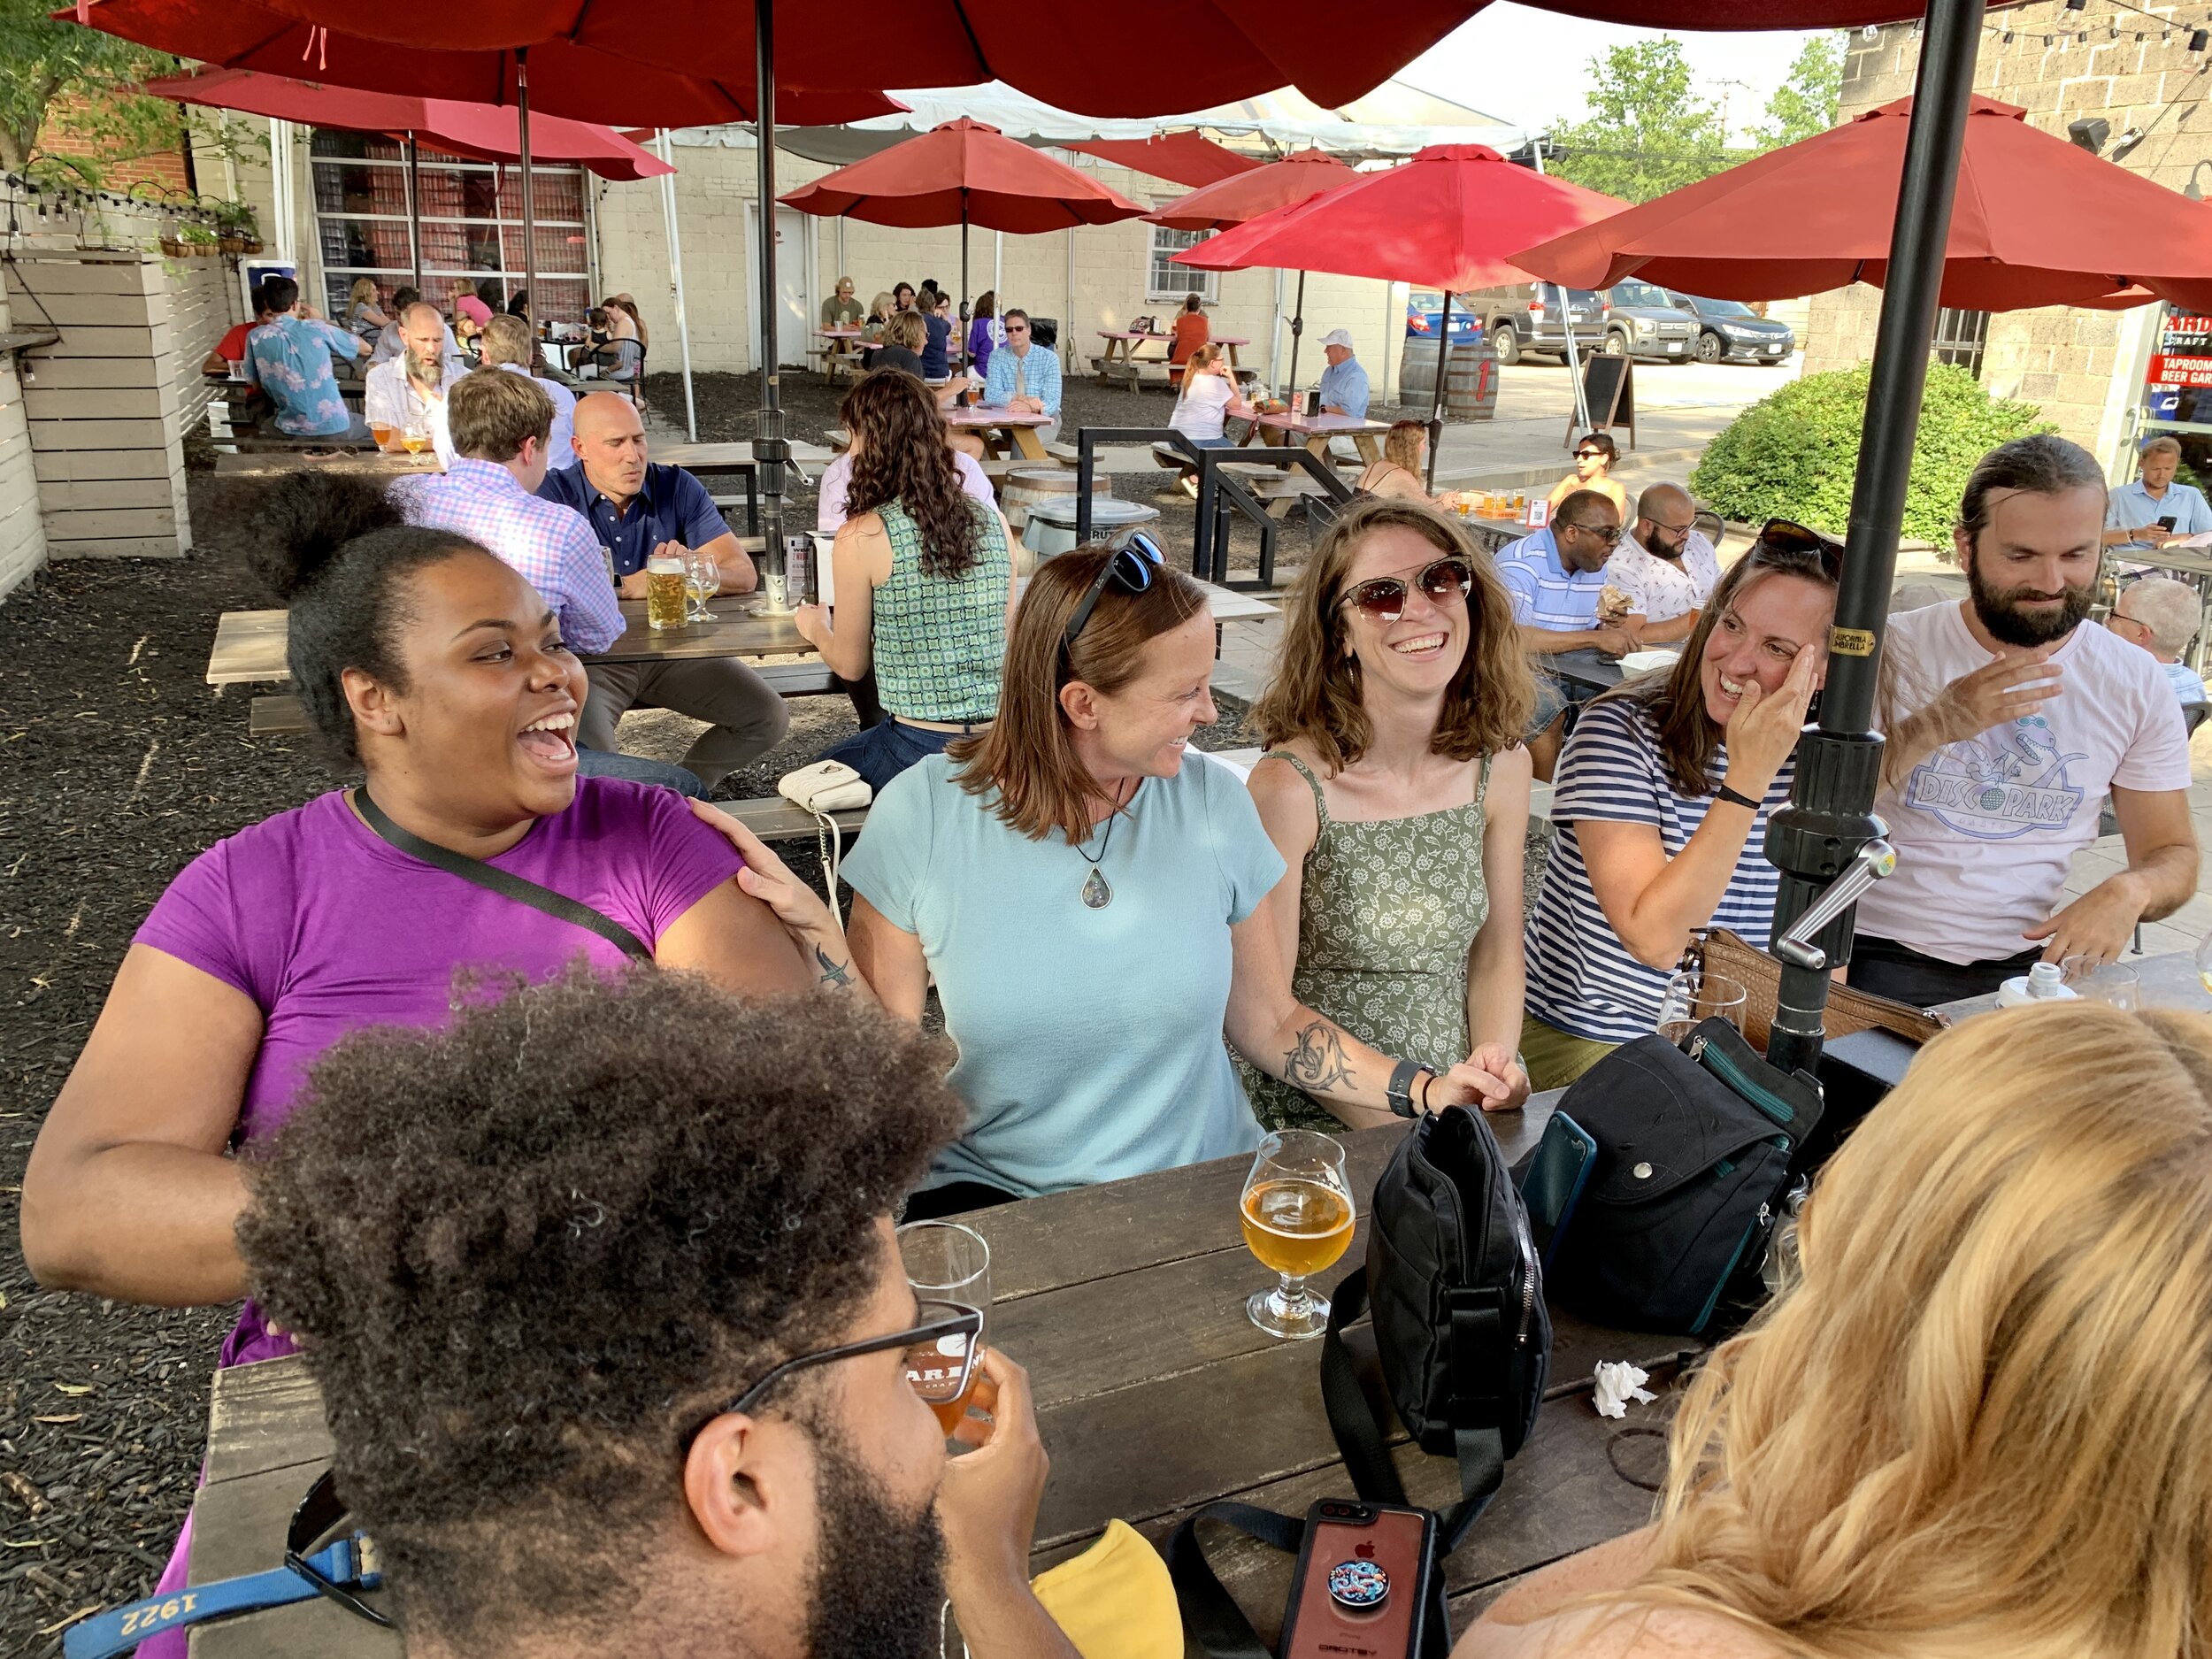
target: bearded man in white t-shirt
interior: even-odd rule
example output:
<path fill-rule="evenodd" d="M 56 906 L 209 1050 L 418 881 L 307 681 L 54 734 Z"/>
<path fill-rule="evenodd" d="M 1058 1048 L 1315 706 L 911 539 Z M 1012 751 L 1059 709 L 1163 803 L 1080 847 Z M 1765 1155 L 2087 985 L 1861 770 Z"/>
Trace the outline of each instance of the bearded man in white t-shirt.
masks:
<path fill-rule="evenodd" d="M 2100 574 L 2107 487 L 2090 453 L 2054 435 L 2010 442 L 1982 457 L 1968 483 L 1954 541 L 1970 596 L 1890 618 L 1881 703 L 1887 737 L 1877 806 L 1899 854 L 1896 872 L 1859 902 L 1849 983 L 1924 1007 L 1988 993 L 2038 959 L 2110 961 L 2123 954 L 2136 925 L 2175 911 L 2196 892 L 2199 850 L 2187 802 L 2191 767 L 2180 710 L 2155 662 L 2101 627 L 2084 626 Z M 2125 842 L 2128 867 L 2070 902 L 2062 892 L 2073 856 L 2094 839 L 2108 794 Z"/>

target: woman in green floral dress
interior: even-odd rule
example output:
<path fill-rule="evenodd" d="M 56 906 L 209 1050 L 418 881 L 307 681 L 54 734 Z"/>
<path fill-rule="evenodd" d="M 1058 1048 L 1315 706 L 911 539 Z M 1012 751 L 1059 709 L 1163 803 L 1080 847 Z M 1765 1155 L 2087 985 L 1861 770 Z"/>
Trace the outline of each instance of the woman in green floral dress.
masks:
<path fill-rule="evenodd" d="M 1532 764 L 1520 740 L 1534 696 L 1504 586 L 1455 520 L 1421 503 L 1383 498 L 1356 504 L 1324 537 L 1287 597 L 1277 675 L 1252 714 L 1268 752 L 1250 775 L 1251 794 L 1289 872 L 1263 902 L 1300 999 L 1373 1046 L 1439 1069 L 1468 1060 L 1496 1082 L 1488 1110 L 1517 1109 L 1529 1089 L 1517 1055 L 1523 1002 L 1522 887 Z M 1339 1118 L 1291 1087 L 1248 1070 L 1246 1081 L 1256 1113 L 1268 1127 L 1339 1127 Z"/>

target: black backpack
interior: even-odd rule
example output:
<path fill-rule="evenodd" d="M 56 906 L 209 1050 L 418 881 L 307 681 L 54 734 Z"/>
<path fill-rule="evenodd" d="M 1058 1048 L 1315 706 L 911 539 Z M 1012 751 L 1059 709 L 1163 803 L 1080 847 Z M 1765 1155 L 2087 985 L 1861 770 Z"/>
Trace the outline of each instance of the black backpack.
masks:
<path fill-rule="evenodd" d="M 1564 1305 L 1594 1322 L 1619 1328 L 1704 1333 L 1719 1314 L 1756 1302 L 1759 1271 L 1797 1151 L 1820 1121 L 1820 1087 L 1804 1073 L 1785 1073 L 1767 1063 L 1724 1019 L 1709 1018 L 1698 1025 L 1683 1049 L 1655 1035 L 1629 1041 L 1599 1062 L 1568 1090 L 1557 1107 L 1594 1136 L 1599 1150 L 1583 1195 L 1556 1241 L 1551 1271 L 1553 1289 Z"/>
<path fill-rule="evenodd" d="M 1527 1213 L 1493 1133 L 1479 1113 L 1457 1106 L 1417 1121 L 1398 1147 L 1371 1195 L 1367 1263 L 1335 1286 L 1321 1357 L 1321 1385 L 1332 1429 L 1359 1498 L 1405 1506 L 1408 1498 L 1386 1449 L 1387 1434 L 1342 1336 L 1371 1307 L 1377 1357 L 1389 1402 L 1423 1450 L 1457 1460 L 1463 1500 L 1437 1528 L 1439 1557 L 1450 1554 L 1502 1486 L 1505 1463 L 1528 1438 L 1543 1399 L 1553 1333 Z M 1197 1548 L 1196 1521 L 1220 1520 L 1287 1552 L 1300 1548 L 1303 1522 L 1241 1504 L 1222 1503 L 1204 1507 L 1176 1532 L 1166 1553 L 1189 1630 L 1210 1655 L 1266 1654 Z M 1424 1626 L 1425 1652 L 1440 1658 L 1450 1643 L 1440 1563 Z"/>

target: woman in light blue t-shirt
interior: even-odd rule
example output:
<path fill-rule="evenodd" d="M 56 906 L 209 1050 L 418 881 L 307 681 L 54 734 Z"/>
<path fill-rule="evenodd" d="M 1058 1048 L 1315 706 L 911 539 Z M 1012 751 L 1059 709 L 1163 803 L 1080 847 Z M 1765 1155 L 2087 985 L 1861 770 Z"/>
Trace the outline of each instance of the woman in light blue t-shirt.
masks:
<path fill-rule="evenodd" d="M 862 979 L 894 1013 L 918 1021 L 932 974 L 959 1056 L 949 1079 L 970 1109 L 968 1126 L 907 1207 L 911 1219 L 1253 1150 L 1261 1135 L 1222 1038 L 1265 1073 L 1289 1081 L 1357 1127 L 1425 1108 L 1507 1099 L 1507 1085 L 1466 1064 L 1440 1075 L 1378 1053 L 1295 999 L 1260 901 L 1286 872 L 1240 777 L 1221 763 L 1186 754 L 1190 734 L 1217 718 L 1209 687 L 1215 643 L 1203 588 L 1161 565 L 1148 541 L 1143 549 L 1088 549 L 1051 559 L 1031 582 L 1012 624 L 995 726 L 909 769 L 887 786 L 843 871 L 855 893 L 849 947 L 819 897 L 778 872 L 749 837 L 739 837 L 757 891 L 815 953 L 826 981 Z"/>

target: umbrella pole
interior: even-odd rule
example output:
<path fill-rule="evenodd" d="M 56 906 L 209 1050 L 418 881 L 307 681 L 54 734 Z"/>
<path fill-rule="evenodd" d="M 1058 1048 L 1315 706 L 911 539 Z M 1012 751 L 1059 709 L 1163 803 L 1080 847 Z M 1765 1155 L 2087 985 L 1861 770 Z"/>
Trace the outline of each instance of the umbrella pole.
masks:
<path fill-rule="evenodd" d="M 1439 360 L 1434 373 L 1431 417 L 1428 423 L 1429 449 L 1425 488 L 1433 495 L 1441 435 L 1440 411 L 1445 380 L 1445 365 L 1449 346 L 1449 319 L 1454 295 L 1448 290 L 1444 295 L 1441 314 Z"/>
<path fill-rule="evenodd" d="M 1884 828 L 1871 810 L 1880 775 L 1883 740 L 1870 731 L 1882 638 L 1917 428 L 1980 35 L 1981 0 L 1930 0 L 1881 306 L 1819 724 L 1801 741 L 1791 803 L 1770 820 L 1765 850 L 1782 872 L 1772 933 L 1784 963 L 1768 1057 L 1786 1069 L 1811 1069 L 1820 1056 L 1829 968 L 1848 961 L 1854 916 L 1850 908 L 1812 938 L 1820 964 L 1782 942 L 1784 934 Z"/>
<path fill-rule="evenodd" d="M 956 318 L 956 326 L 959 328 L 970 308 L 969 213 L 967 193 L 964 190 L 962 196 L 961 244 L 961 297 Z M 964 327 L 961 334 L 961 342 L 964 345 Z"/>
<path fill-rule="evenodd" d="M 765 569 L 772 573 L 787 572 L 784 545 L 785 466 L 790 457 L 780 403 L 778 356 L 780 299 L 776 267 L 775 98 L 772 0 L 755 0 L 758 237 L 760 373 L 761 401 L 753 447 L 758 482 Z M 805 594 L 787 594 L 787 603 L 795 604 L 812 600 L 812 583 Z"/>
<path fill-rule="evenodd" d="M 670 260 L 672 294 L 680 344 L 687 435 L 694 443 L 698 440 L 692 361 L 674 189 L 675 175 L 671 172 L 661 176 L 662 196 Z M 666 128 L 657 133 L 659 158 L 672 166 L 672 155 Z"/>
<path fill-rule="evenodd" d="M 529 320 L 535 336 L 535 313 L 539 308 L 534 272 L 534 205 L 526 58 L 528 48 L 516 48 L 516 65 L 518 159 L 521 171 L 521 209 L 523 226 L 525 285 L 532 311 Z"/>
<path fill-rule="evenodd" d="M 1298 274 L 1297 291 L 1293 317 L 1290 322 L 1291 346 L 1288 375 L 1285 388 L 1285 399 L 1286 403 L 1294 401 L 1297 392 L 1297 366 L 1300 341 L 1302 331 L 1302 316 L 1303 296 L 1307 273 L 1302 269 Z"/>
<path fill-rule="evenodd" d="M 406 200 L 411 242 L 413 284 L 419 296 L 423 280 L 423 261 L 419 170 L 419 146 L 416 134 L 410 130 L 404 141 Z"/>
<path fill-rule="evenodd" d="M 1569 370 L 1578 428 L 1575 441 L 1578 444 L 1581 436 L 1590 430 L 1591 419 L 1577 346 L 1573 336 L 1571 303 L 1569 291 L 1563 285 L 1554 285 L 1561 302 L 1566 365 Z M 1442 366 L 1440 361 L 1440 380 Z"/>

